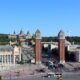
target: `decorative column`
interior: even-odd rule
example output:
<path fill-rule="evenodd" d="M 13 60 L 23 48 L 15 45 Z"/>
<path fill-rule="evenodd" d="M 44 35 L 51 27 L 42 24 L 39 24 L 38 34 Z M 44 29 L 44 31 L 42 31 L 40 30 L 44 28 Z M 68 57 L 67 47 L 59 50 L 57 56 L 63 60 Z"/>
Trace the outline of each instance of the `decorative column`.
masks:
<path fill-rule="evenodd" d="M 10 65 L 11 63 L 11 53 L 10 55 Z"/>
<path fill-rule="evenodd" d="M 13 55 L 13 62 L 15 65 L 15 55 Z"/>
<path fill-rule="evenodd" d="M 41 64 L 41 34 L 39 30 L 37 30 L 35 34 L 35 64 Z"/>
<path fill-rule="evenodd" d="M 59 43 L 58 42 L 59 46 L 58 44 L 59 52 L 60 63 L 63 64 L 65 63 L 65 36 L 63 31 L 61 30 L 58 35 Z"/>
<path fill-rule="evenodd" d="M 8 54 L 7 56 L 6 54 L 7 60 L 7 64 L 9 64 Z"/>
<path fill-rule="evenodd" d="M 3 63 L 3 54 L 2 56 L 2 65 Z"/>
<path fill-rule="evenodd" d="M 12 53 L 13 55 L 13 63 L 15 66 L 15 46 Z"/>
<path fill-rule="evenodd" d="M 7 55 L 5 55 L 5 64 L 7 64 Z"/>
<path fill-rule="evenodd" d="M 21 61 L 21 51 L 22 53 L 21 47 L 19 47 L 19 61 Z"/>
<path fill-rule="evenodd" d="M 5 65 L 6 63 L 6 55 L 4 55 L 5 57 L 4 56 L 5 60 Z"/>

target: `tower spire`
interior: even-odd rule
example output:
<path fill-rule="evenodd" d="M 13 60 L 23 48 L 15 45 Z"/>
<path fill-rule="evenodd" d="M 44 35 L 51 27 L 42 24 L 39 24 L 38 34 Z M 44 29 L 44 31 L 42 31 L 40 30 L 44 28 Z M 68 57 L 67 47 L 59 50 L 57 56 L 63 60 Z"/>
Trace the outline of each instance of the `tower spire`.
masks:
<path fill-rule="evenodd" d="M 35 33 L 35 62 L 36 64 L 40 64 L 41 62 L 41 34 L 39 30 L 38 29 Z"/>
<path fill-rule="evenodd" d="M 61 29 L 58 35 L 59 43 L 58 47 L 59 49 L 59 54 L 60 62 L 61 64 L 65 63 L 65 36 L 63 31 Z"/>

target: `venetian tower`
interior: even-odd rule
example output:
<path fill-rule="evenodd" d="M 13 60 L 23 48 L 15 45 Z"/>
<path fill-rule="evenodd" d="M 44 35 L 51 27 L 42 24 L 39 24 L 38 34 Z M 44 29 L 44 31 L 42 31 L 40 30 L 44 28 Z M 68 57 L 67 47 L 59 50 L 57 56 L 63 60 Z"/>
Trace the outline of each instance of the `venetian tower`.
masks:
<path fill-rule="evenodd" d="M 65 63 L 65 36 L 63 31 L 61 29 L 58 35 L 59 42 L 58 45 L 59 51 L 59 55 L 60 63 L 63 64 Z"/>
<path fill-rule="evenodd" d="M 35 64 L 41 64 L 41 34 L 39 30 L 38 29 L 35 33 Z"/>

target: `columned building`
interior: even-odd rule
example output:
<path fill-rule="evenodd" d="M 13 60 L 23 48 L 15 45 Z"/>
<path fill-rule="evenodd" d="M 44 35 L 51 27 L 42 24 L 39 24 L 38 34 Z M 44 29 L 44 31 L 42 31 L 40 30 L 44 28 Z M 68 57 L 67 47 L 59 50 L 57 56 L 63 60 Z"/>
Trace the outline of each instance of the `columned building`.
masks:
<path fill-rule="evenodd" d="M 59 42 L 58 43 L 59 55 L 60 62 L 61 64 L 65 63 L 65 36 L 63 31 L 61 30 L 58 35 Z"/>
<path fill-rule="evenodd" d="M 18 38 L 21 45 L 24 45 L 26 40 L 26 34 L 21 30 L 19 34 L 18 33 Z"/>
<path fill-rule="evenodd" d="M 16 47 L 14 47 L 7 45 L 3 46 L 0 46 L 0 66 L 5 66 L 10 65 L 17 64 L 17 62 L 21 61 L 21 48 L 19 47 L 14 46 Z"/>
<path fill-rule="evenodd" d="M 35 64 L 41 64 L 41 34 L 39 30 L 37 30 L 35 34 Z"/>

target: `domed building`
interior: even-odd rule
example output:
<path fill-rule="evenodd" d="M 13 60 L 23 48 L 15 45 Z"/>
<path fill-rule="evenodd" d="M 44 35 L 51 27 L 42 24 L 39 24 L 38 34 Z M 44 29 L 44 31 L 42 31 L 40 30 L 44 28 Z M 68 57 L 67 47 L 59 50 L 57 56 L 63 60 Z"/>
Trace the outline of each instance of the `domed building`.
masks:
<path fill-rule="evenodd" d="M 14 30 L 13 34 L 9 34 L 8 37 L 10 39 L 17 39 L 17 36 Z"/>

